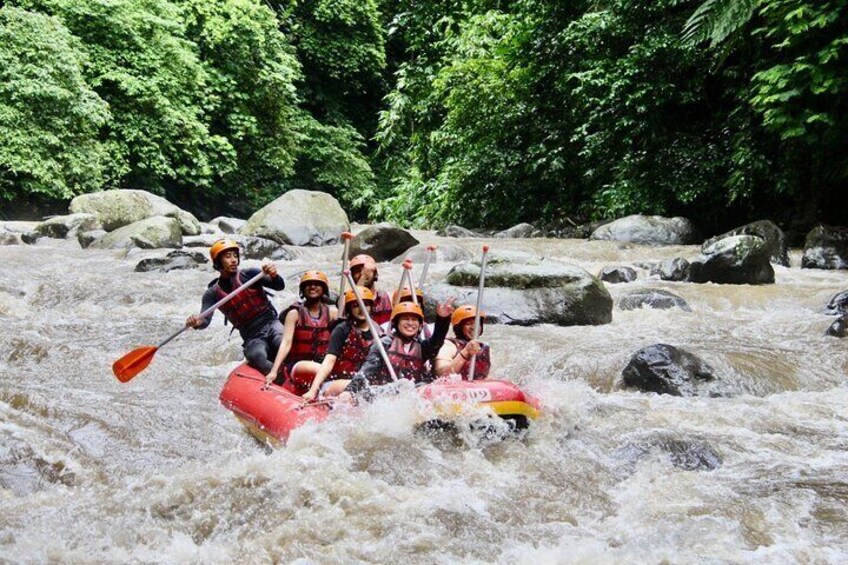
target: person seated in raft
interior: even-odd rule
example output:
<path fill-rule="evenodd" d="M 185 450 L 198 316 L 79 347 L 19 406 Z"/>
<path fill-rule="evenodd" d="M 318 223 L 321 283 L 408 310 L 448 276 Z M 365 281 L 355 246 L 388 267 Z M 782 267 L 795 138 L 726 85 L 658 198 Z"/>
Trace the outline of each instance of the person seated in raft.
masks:
<path fill-rule="evenodd" d="M 327 349 L 331 333 L 330 329 L 338 314 L 336 308 L 326 305 L 329 293 L 329 282 L 327 277 L 322 271 L 310 270 L 302 275 L 299 286 L 301 301 L 295 303 L 284 312 L 281 318 L 284 322 L 283 336 L 272 367 L 268 370 L 265 379 L 267 384 L 274 382 L 281 383 L 288 377 L 294 390 L 299 393 L 305 392 L 310 383 L 295 382 L 293 378 L 293 368 L 298 362 L 307 361 L 322 362 Z M 279 376 L 279 368 L 285 363 L 285 373 Z"/>
<path fill-rule="evenodd" d="M 408 286 L 402 288 L 399 298 L 396 290 L 392 296 L 393 305 L 399 302 L 413 302 L 412 293 Z M 432 336 L 434 329 L 434 323 L 427 323 L 426 318 L 422 326 L 423 337 L 428 338 Z M 417 302 L 421 307 L 423 312 L 424 306 L 424 295 L 422 289 L 416 289 Z M 388 321 L 380 325 L 383 334 L 387 334 L 391 333 L 391 325 Z"/>
<path fill-rule="evenodd" d="M 285 289 L 285 282 L 279 275 L 275 266 L 270 263 L 265 263 L 260 267 L 266 276 L 219 308 L 226 318 L 239 332 L 242 338 L 244 355 L 249 365 L 264 374 L 272 368 L 271 357 L 280 346 L 282 340 L 283 328 L 265 289 L 281 290 Z M 229 240 L 218 240 L 209 248 L 213 267 L 220 273 L 218 278 L 212 281 L 203 295 L 201 308 L 203 312 L 245 282 L 259 274 L 260 269 L 252 268 L 240 270 L 240 248 L 236 242 Z M 202 330 L 210 325 L 212 314 L 205 318 L 192 315 L 187 318 L 186 325 L 193 328 Z"/>
<path fill-rule="evenodd" d="M 427 361 L 431 361 L 443 345 L 448 329 L 453 308 L 454 297 L 436 306 L 437 316 L 433 336 L 427 339 L 420 336 L 424 317 L 420 307 L 410 302 L 400 302 L 392 310 L 392 334 L 381 337 L 380 342 L 384 347 L 398 379 L 409 379 L 416 383 L 425 383 L 433 380 L 432 372 L 428 368 Z M 363 394 L 367 398 L 370 394 L 370 387 L 384 385 L 391 382 L 391 376 L 384 363 L 376 342 L 372 346 L 362 367 L 355 375 L 339 399 L 343 401 L 353 401 L 353 395 Z"/>
<path fill-rule="evenodd" d="M 369 288 L 375 295 L 374 305 L 372 311 L 372 318 L 377 325 L 382 325 L 390 320 L 393 304 L 388 294 L 384 292 L 375 289 L 375 284 L 378 279 L 377 263 L 372 257 L 366 254 L 361 254 L 352 258 L 349 262 L 349 268 L 352 277 L 358 286 Z"/>
<path fill-rule="evenodd" d="M 348 290 L 344 296 L 344 320 L 335 327 L 331 335 L 328 350 L 321 365 L 313 362 L 308 369 L 315 375 L 309 390 L 303 396 L 304 400 L 309 401 L 314 400 L 319 394 L 323 397 L 337 396 L 343 392 L 353 376 L 361 367 L 369 352 L 374 340 L 366 315 L 360 308 L 353 290 Z M 367 287 L 356 287 L 366 308 L 370 313 L 374 300 L 373 294 Z M 299 371 L 305 362 L 297 366 Z"/>
<path fill-rule="evenodd" d="M 491 364 L 489 347 L 473 339 L 473 327 L 477 311 L 475 306 L 465 305 L 455 309 L 450 320 L 456 338 L 448 338 L 437 354 L 435 361 L 435 372 L 437 377 L 445 377 L 452 374 L 459 374 L 463 380 L 469 380 L 470 360 L 476 353 L 474 380 L 488 378 Z M 483 334 L 483 318 L 481 313 L 479 333 Z"/>

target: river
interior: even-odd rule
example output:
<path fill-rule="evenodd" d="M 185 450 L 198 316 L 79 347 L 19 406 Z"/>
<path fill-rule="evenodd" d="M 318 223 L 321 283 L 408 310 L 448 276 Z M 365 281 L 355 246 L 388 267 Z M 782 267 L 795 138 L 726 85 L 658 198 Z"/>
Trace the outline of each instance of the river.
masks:
<path fill-rule="evenodd" d="M 409 403 L 401 399 L 335 414 L 326 422 L 297 429 L 286 447 L 271 451 L 260 446 L 217 401 L 220 387 L 240 356 L 240 341 L 217 316 L 208 330 L 188 332 L 158 352 L 150 366 L 126 385 L 112 376 L 110 363 L 136 346 L 157 344 L 199 308 L 201 292 L 214 275 L 212 268 L 166 273 L 134 273 L 137 261 L 163 252 L 81 250 L 75 241 L 41 240 L 37 245 L 0 247 L 0 562 L 232 562 L 403 563 L 847 562 L 848 548 L 848 341 L 822 335 L 832 320 L 821 313 L 828 298 L 848 287 L 848 271 L 801 270 L 799 252 L 792 253 L 793 268 L 776 267 L 776 284 L 754 287 L 648 281 L 608 286 L 614 298 L 644 286 L 668 289 L 685 298 L 693 310 L 614 310 L 612 324 L 590 327 L 486 327 L 484 337 L 492 346 L 494 374 L 516 381 L 543 401 L 543 414 L 523 439 L 476 443 L 470 438 L 434 438 L 416 431 Z M 697 353 L 717 371 L 721 398 L 646 395 L 620 389 L 619 376 L 633 351 L 653 343 L 670 343 Z M 489 241 L 495 250 L 523 251 L 561 259 L 596 273 L 602 266 L 697 255 L 697 247 L 646 247 L 579 240 L 521 239 Z M 297 250 L 297 259 L 276 263 L 290 288 L 273 298 L 279 306 L 291 301 L 299 272 L 315 266 L 336 274 L 340 246 Z M 461 246 L 478 254 L 482 240 L 438 238 L 431 232 L 414 232 L 423 243 Z M 385 263 L 380 270 L 383 288 L 397 285 L 402 267 Z M 438 261 L 430 269 L 434 282 L 443 279 L 452 264 Z"/>

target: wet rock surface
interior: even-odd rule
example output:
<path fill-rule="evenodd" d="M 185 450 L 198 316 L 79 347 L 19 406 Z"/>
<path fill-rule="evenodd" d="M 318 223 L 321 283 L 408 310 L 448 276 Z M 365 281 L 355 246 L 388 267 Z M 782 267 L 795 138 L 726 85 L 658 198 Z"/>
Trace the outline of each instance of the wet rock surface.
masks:
<path fill-rule="evenodd" d="M 723 234 L 712 237 L 703 243 L 702 250 L 707 248 L 722 239 L 739 235 L 754 235 L 763 239 L 766 251 L 769 255 L 771 262 L 777 264 L 789 267 L 788 247 L 787 239 L 783 231 L 775 224 L 768 220 L 761 220 L 731 230 Z"/>
<path fill-rule="evenodd" d="M 608 266 L 610 267 L 605 267 L 599 272 L 598 277 L 605 282 L 613 284 L 632 282 L 637 279 L 637 271 L 631 267 L 623 266 Z"/>
<path fill-rule="evenodd" d="M 641 391 L 678 396 L 697 396 L 699 383 L 714 380 L 713 369 L 695 355 L 687 351 L 668 344 L 655 344 L 638 350 L 631 358 L 622 372 L 623 383 L 627 387 L 635 388 Z"/>
<path fill-rule="evenodd" d="M 160 216 L 156 216 L 130 224 L 108 233 L 90 243 L 89 247 L 103 249 L 118 249 L 136 247 L 143 249 L 168 248 L 177 248 L 182 246 L 182 238 L 180 224 L 175 218 Z"/>
<path fill-rule="evenodd" d="M 830 315 L 841 315 L 848 314 L 848 289 L 835 295 L 830 299 L 825 307 L 825 314 Z"/>
<path fill-rule="evenodd" d="M 658 276 L 661 280 L 670 281 L 684 281 L 688 280 L 690 271 L 690 263 L 686 259 L 680 258 L 676 258 L 662 261 L 656 264 L 650 266 L 650 272 L 651 276 Z"/>
<path fill-rule="evenodd" d="M 240 230 L 241 235 L 265 238 L 283 244 L 301 246 L 324 246 L 339 243 L 342 232 L 349 230 L 350 226 L 347 215 L 333 196 L 322 192 L 302 190 L 290 190 L 252 215 Z"/>
<path fill-rule="evenodd" d="M 848 228 L 819 225 L 809 232 L 806 238 L 804 251 L 802 259 L 802 268 L 833 269 L 848 269 Z"/>
<path fill-rule="evenodd" d="M 660 216 L 631 215 L 602 225 L 591 234 L 590 239 L 595 240 L 608 240 L 656 246 L 661 245 L 687 245 L 696 242 L 696 231 L 692 222 L 687 219 L 680 217 L 669 218 Z"/>
<path fill-rule="evenodd" d="M 483 237 L 481 233 L 455 225 L 449 225 L 438 231 L 437 235 L 444 237 L 463 238 L 476 238 Z"/>
<path fill-rule="evenodd" d="M 764 240 L 758 236 L 740 235 L 722 239 L 703 249 L 700 257 L 690 263 L 689 281 L 697 283 L 712 282 L 722 284 L 772 284 L 775 280 L 775 275 Z"/>
<path fill-rule="evenodd" d="M 848 315 L 845 315 L 835 321 L 830 325 L 826 331 L 826 335 L 842 338 L 848 336 Z"/>
<path fill-rule="evenodd" d="M 621 298 L 618 303 L 618 307 L 622 310 L 635 310 L 643 307 L 663 310 L 677 308 L 687 312 L 692 312 L 691 308 L 683 298 L 665 290 L 648 288 L 639 290 L 631 293 Z"/>
<path fill-rule="evenodd" d="M 527 238 L 542 234 L 534 226 L 528 223 L 521 223 L 505 230 L 495 233 L 493 237 L 502 239 L 509 238 Z"/>
<path fill-rule="evenodd" d="M 148 272 L 152 271 L 165 272 L 176 270 L 194 269 L 198 268 L 201 264 L 208 263 L 209 259 L 201 252 L 193 252 L 180 250 L 176 250 L 167 254 L 165 257 L 144 259 L 137 264 L 134 270 L 137 272 Z"/>
<path fill-rule="evenodd" d="M 369 255 L 379 262 L 391 261 L 419 243 L 408 231 L 389 223 L 381 223 L 366 228 L 360 232 L 350 241 L 350 256 L 352 257 L 363 253 Z"/>
<path fill-rule="evenodd" d="M 72 214 L 87 213 L 95 215 L 104 229 L 109 232 L 142 220 L 158 216 L 163 216 L 173 218 L 177 220 L 181 233 L 187 235 L 196 235 L 200 233 L 200 223 L 192 214 L 181 209 L 164 198 L 142 190 L 121 189 L 104 191 L 80 195 L 76 197 L 71 201 L 69 209 Z"/>

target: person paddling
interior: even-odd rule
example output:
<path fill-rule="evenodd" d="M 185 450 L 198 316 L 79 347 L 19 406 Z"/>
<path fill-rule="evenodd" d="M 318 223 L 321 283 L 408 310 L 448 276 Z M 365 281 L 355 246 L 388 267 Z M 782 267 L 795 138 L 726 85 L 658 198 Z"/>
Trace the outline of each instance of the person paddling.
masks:
<path fill-rule="evenodd" d="M 377 325 L 381 325 L 389 321 L 391 317 L 392 307 L 392 302 L 389 296 L 386 292 L 376 290 L 375 284 L 378 279 L 377 263 L 372 257 L 366 254 L 360 254 L 351 259 L 349 263 L 349 268 L 351 275 L 358 286 L 362 286 L 367 288 L 373 292 L 375 296 L 372 311 L 372 319 Z"/>
<path fill-rule="evenodd" d="M 436 310 L 437 316 L 433 336 L 428 339 L 421 338 L 420 333 L 424 318 L 421 308 L 416 304 L 409 302 L 399 302 L 392 310 L 392 335 L 384 336 L 380 340 L 398 377 L 411 380 L 416 383 L 423 383 L 433 380 L 432 372 L 428 370 L 427 361 L 433 359 L 443 344 L 448 330 L 453 307 L 454 297 L 438 305 Z M 371 387 L 384 385 L 391 382 L 391 376 L 382 358 L 376 342 L 372 347 L 361 369 L 354 376 L 345 391 L 354 395 L 362 393 Z M 339 400 L 351 400 L 348 395 Z"/>
<path fill-rule="evenodd" d="M 451 318 L 451 323 L 455 336 L 446 340 L 435 359 L 435 372 L 437 377 L 443 377 L 453 374 L 459 374 L 463 380 L 469 380 L 470 364 L 471 358 L 476 355 L 474 380 L 483 379 L 488 377 L 491 365 L 489 347 L 473 339 L 474 321 L 477 311 L 473 305 L 464 305 L 455 309 Z M 483 318 L 481 314 L 479 334 L 483 334 Z"/>
<path fill-rule="evenodd" d="M 334 328 L 326 355 L 320 366 L 313 362 L 315 375 L 309 390 L 302 397 L 307 401 L 314 400 L 319 394 L 324 397 L 336 396 L 343 392 L 353 376 L 361 367 L 369 352 L 374 340 L 366 315 L 358 305 L 354 291 L 349 289 L 344 296 L 344 320 Z M 374 295 L 367 287 L 356 287 L 369 313 L 373 305 Z"/>
<path fill-rule="evenodd" d="M 266 373 L 266 385 L 276 381 L 280 384 L 286 377 L 291 378 L 294 365 L 301 361 L 314 361 L 319 363 L 323 360 L 329 342 L 331 325 L 337 318 L 338 314 L 336 308 L 327 305 L 325 301 L 329 294 L 329 282 L 327 277 L 322 271 L 310 270 L 303 274 L 300 281 L 300 291 L 301 301 L 292 305 L 283 315 L 284 325 L 283 336 L 272 367 Z M 293 387 L 302 393 L 309 384 L 293 383 Z M 284 375 L 279 375 L 279 369 L 284 362 L 286 370 Z"/>
<path fill-rule="evenodd" d="M 226 318 L 239 332 L 243 341 L 243 351 L 248 364 L 263 373 L 269 371 L 272 366 L 270 358 L 279 347 L 282 340 L 283 328 L 264 288 L 282 291 L 285 287 L 285 282 L 279 275 L 275 266 L 270 263 L 263 263 L 260 270 L 266 275 L 259 282 L 248 288 L 219 308 Z M 202 298 L 202 311 L 207 310 L 223 297 L 260 273 L 258 268 L 239 269 L 240 261 L 240 248 L 236 242 L 229 240 L 218 240 L 210 248 L 210 255 L 214 268 L 220 273 L 219 277 L 210 283 Z M 195 329 L 204 329 L 208 327 L 215 312 L 204 318 L 193 315 L 187 318 L 186 325 Z"/>

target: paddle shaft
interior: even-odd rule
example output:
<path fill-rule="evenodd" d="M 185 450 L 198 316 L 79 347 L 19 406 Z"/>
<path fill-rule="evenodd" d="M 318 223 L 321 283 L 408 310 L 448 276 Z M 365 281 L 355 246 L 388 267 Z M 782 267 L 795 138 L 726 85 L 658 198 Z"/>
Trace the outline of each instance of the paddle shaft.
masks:
<path fill-rule="evenodd" d="M 484 286 L 484 281 L 488 247 L 484 245 L 481 263 L 481 269 L 479 277 L 479 282 L 475 316 L 473 328 L 473 340 L 477 340 L 479 336 L 481 313 L 482 298 Z M 474 380 L 477 354 L 476 353 L 471 357 L 469 371 L 469 380 Z"/>
<path fill-rule="evenodd" d="M 413 284 L 412 269 L 412 263 L 404 263 L 404 272 L 401 278 L 402 287 L 404 279 L 405 278 L 407 285 L 411 291 L 412 301 L 415 305 L 419 305 L 415 285 Z"/>
<path fill-rule="evenodd" d="M 422 272 L 420 278 L 418 288 L 423 289 L 428 271 L 432 258 L 434 251 L 436 250 L 436 246 L 428 246 L 425 261 Z"/>
<path fill-rule="evenodd" d="M 348 268 L 350 241 L 353 235 L 348 232 L 344 232 L 341 236 L 344 240 L 344 250 L 343 250 L 341 274 L 339 289 L 339 294 L 337 304 L 339 316 L 343 316 L 344 308 L 344 301 L 345 281 L 346 283 L 344 272 Z"/>
<path fill-rule="evenodd" d="M 232 299 L 265 276 L 264 272 L 261 271 L 242 285 L 221 299 L 206 310 L 199 314 L 198 318 L 205 318 L 213 314 L 215 310 Z M 173 334 L 157 345 L 157 349 L 162 347 L 177 337 L 192 326 L 186 324 L 178 331 Z"/>
<path fill-rule="evenodd" d="M 364 314 L 376 343 L 384 363 L 393 381 L 397 381 L 397 376 L 391 363 L 387 353 L 381 341 L 379 329 L 373 321 L 363 301 L 349 270 L 345 270 L 344 273 L 353 291 L 360 309 Z"/>

